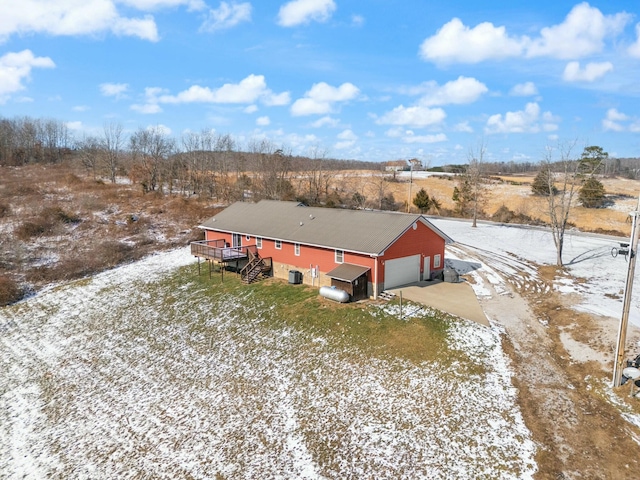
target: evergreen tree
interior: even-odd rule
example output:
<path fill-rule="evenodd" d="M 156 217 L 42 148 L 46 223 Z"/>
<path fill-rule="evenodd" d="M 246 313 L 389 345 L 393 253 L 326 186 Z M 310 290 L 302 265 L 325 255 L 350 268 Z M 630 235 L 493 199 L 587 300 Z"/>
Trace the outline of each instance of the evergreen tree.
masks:
<path fill-rule="evenodd" d="M 583 184 L 579 192 L 579 199 L 583 206 L 587 208 L 599 208 L 604 205 L 605 197 L 605 190 L 602 183 L 594 177 L 589 177 Z"/>
<path fill-rule="evenodd" d="M 532 194 L 542 196 L 557 195 L 557 189 L 553 183 L 553 173 L 548 169 L 541 169 L 538 173 L 534 179 L 532 186 Z"/>
<path fill-rule="evenodd" d="M 421 188 L 417 193 L 414 198 L 412 202 L 420 211 L 422 213 L 427 212 L 432 206 L 432 200 L 429 196 L 424 188 Z"/>
<path fill-rule="evenodd" d="M 473 192 L 471 183 L 466 179 L 459 183 L 459 185 L 454 187 L 452 198 L 456 205 L 456 212 L 463 216 L 469 212 L 473 199 Z"/>

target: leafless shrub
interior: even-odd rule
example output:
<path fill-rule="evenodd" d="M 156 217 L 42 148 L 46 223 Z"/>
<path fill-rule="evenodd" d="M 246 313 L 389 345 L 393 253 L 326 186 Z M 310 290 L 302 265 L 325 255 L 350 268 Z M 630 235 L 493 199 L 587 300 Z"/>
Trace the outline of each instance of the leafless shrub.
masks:
<path fill-rule="evenodd" d="M 41 217 L 48 217 L 52 219 L 54 223 L 75 224 L 81 222 L 81 218 L 77 214 L 70 213 L 57 206 L 45 208 L 41 213 Z"/>
<path fill-rule="evenodd" d="M 35 237 L 53 234 L 56 226 L 67 224 L 76 224 L 81 221 L 80 217 L 74 214 L 68 212 L 59 207 L 56 206 L 43 209 L 38 216 L 31 220 L 25 221 L 15 229 L 14 234 L 19 240 L 27 241 Z"/>
<path fill-rule="evenodd" d="M 0 275 L 0 307 L 8 305 L 15 302 L 19 300 L 23 297 L 24 293 L 24 289 L 20 287 L 17 281 L 5 275 Z"/>
<path fill-rule="evenodd" d="M 0 218 L 2 218 L 6 217 L 10 214 L 11 210 L 9 203 L 8 203 L 4 201 L 0 200 Z"/>
<path fill-rule="evenodd" d="M 136 258 L 135 249 L 132 245 L 125 243 L 111 240 L 107 240 L 97 246 L 95 253 L 102 259 L 105 267 L 110 266 L 115 266 L 122 263 L 134 260 Z"/>
<path fill-rule="evenodd" d="M 14 236 L 20 240 L 27 241 L 35 237 L 38 237 L 46 234 L 51 233 L 54 223 L 48 218 L 40 217 L 30 221 L 26 221 L 21 224 L 14 230 Z"/>
<path fill-rule="evenodd" d="M 83 181 L 79 176 L 74 173 L 68 173 L 65 177 L 64 179 L 64 183 L 68 185 L 78 185 L 82 183 L 83 183 Z"/>

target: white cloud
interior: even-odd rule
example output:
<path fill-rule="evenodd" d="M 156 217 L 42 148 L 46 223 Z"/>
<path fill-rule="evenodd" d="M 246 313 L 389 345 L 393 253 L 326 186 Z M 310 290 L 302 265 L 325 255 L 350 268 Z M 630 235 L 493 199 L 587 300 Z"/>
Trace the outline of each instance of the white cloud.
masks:
<path fill-rule="evenodd" d="M 267 106 L 281 106 L 288 105 L 291 101 L 290 92 L 283 92 L 279 94 L 275 94 L 269 90 L 262 96 L 262 102 Z"/>
<path fill-rule="evenodd" d="M 116 18 L 111 27 L 114 34 L 121 36 L 136 36 L 140 38 L 154 42 L 159 40 L 157 29 L 154 19 L 151 15 L 147 15 L 142 19 Z"/>
<path fill-rule="evenodd" d="M 144 114 L 154 114 L 162 112 L 162 108 L 158 104 L 154 103 L 148 103 L 144 104 L 134 104 L 130 106 L 131 110 Z"/>
<path fill-rule="evenodd" d="M 90 110 L 90 107 L 86 105 L 77 105 L 72 108 L 73 111 L 82 112 L 84 112 Z"/>
<path fill-rule="evenodd" d="M 509 35 L 504 25 L 497 27 L 489 22 L 481 23 L 472 28 L 463 24 L 460 19 L 454 18 L 439 29 L 436 34 L 424 40 L 420 48 L 420 55 L 425 60 L 441 64 L 458 63 L 477 63 L 488 60 L 498 60 L 515 57 L 546 57 L 562 59 L 580 58 L 603 51 L 605 38 L 618 36 L 632 17 L 624 12 L 606 16 L 598 9 L 584 2 L 573 7 L 562 23 L 549 27 L 542 28 L 538 37 L 533 39 L 526 35 L 518 36 Z M 632 47 L 631 52 L 640 54 L 640 42 L 637 47 Z"/>
<path fill-rule="evenodd" d="M 589 63 L 582 69 L 580 67 L 580 63 L 576 61 L 572 61 L 567 64 L 563 73 L 563 80 L 570 82 L 576 82 L 581 81 L 588 82 L 592 82 L 600 78 L 613 69 L 613 65 L 609 62 L 593 63 L 595 62 Z"/>
<path fill-rule="evenodd" d="M 358 140 L 358 136 L 349 129 L 341 131 L 337 136 L 340 141 L 335 144 L 334 147 L 337 150 L 343 150 L 347 148 L 350 148 L 354 146 Z"/>
<path fill-rule="evenodd" d="M 246 22 L 251 20 L 252 6 L 247 2 L 238 4 L 233 2 L 230 4 L 224 1 L 220 3 L 219 8 L 210 10 L 207 20 L 201 25 L 201 31 L 213 32 L 234 27 L 242 22 Z"/>
<path fill-rule="evenodd" d="M 166 126 L 166 125 L 161 124 L 157 124 L 155 125 L 151 125 L 147 126 L 146 130 L 151 132 L 160 134 L 161 135 L 166 135 L 168 136 L 172 134 L 172 132 L 171 128 Z"/>
<path fill-rule="evenodd" d="M 405 107 L 401 105 L 386 113 L 375 122 L 379 124 L 425 126 L 440 124 L 446 117 L 446 113 L 440 108 L 430 108 L 421 106 Z"/>
<path fill-rule="evenodd" d="M 573 7 L 562 23 L 554 26 L 543 28 L 540 33 L 540 37 L 534 40 L 527 50 L 528 57 L 542 56 L 563 59 L 581 58 L 602 51 L 605 37 L 619 35 L 632 16 L 623 12 L 613 15 L 603 15 L 601 11 L 585 2 Z"/>
<path fill-rule="evenodd" d="M 471 133 L 475 130 L 469 125 L 468 121 L 464 121 L 454 126 L 454 131 L 462 132 Z"/>
<path fill-rule="evenodd" d="M 336 127 L 338 126 L 340 122 L 338 120 L 333 118 L 329 116 L 325 116 L 321 118 L 312 123 L 311 126 L 315 128 L 320 128 L 325 126 L 332 127 Z"/>
<path fill-rule="evenodd" d="M 261 116 L 256 119 L 256 125 L 261 126 L 266 126 L 270 125 L 271 122 L 269 117 L 267 116 Z"/>
<path fill-rule="evenodd" d="M 631 56 L 636 58 L 640 58 L 640 23 L 638 23 L 635 27 L 636 36 L 637 38 L 635 42 L 628 48 L 628 52 Z"/>
<path fill-rule="evenodd" d="M 157 102 L 169 104 L 192 103 L 207 103 L 230 104 L 254 103 L 259 100 L 268 105 L 282 105 L 289 102 L 289 93 L 275 94 L 267 88 L 264 76 L 251 74 L 237 84 L 227 83 L 216 89 L 195 85 L 175 95 L 164 94 L 157 97 Z"/>
<path fill-rule="evenodd" d="M 503 133 L 536 133 L 542 130 L 547 131 L 552 131 L 557 129 L 557 123 L 560 120 L 549 112 L 541 114 L 539 104 L 532 102 L 526 105 L 524 110 L 513 112 L 507 112 L 504 116 L 501 114 L 497 114 L 490 116 L 486 123 L 485 130 L 486 134 Z"/>
<path fill-rule="evenodd" d="M 282 6 L 279 11 L 278 18 L 278 24 L 285 27 L 290 27 L 302 24 L 306 24 L 312 21 L 324 22 L 328 20 L 336 9 L 336 3 L 332 0 L 293 0 Z"/>
<path fill-rule="evenodd" d="M 385 132 L 385 136 L 392 138 L 399 138 L 405 143 L 436 143 L 446 141 L 448 140 L 444 133 L 421 135 L 416 135 L 414 131 L 409 129 L 405 129 L 400 127 L 394 127 Z"/>
<path fill-rule="evenodd" d="M 24 82 L 29 81 L 31 76 L 31 72 L 33 68 L 55 68 L 55 63 L 48 57 L 37 57 L 29 50 L 24 50 L 20 52 L 9 52 L 0 57 L 0 104 L 5 103 L 8 99 L 10 95 L 25 89 Z"/>
<path fill-rule="evenodd" d="M 614 108 L 612 108 L 607 111 L 607 118 L 616 121 L 624 121 L 629 120 L 629 116 L 621 112 Z"/>
<path fill-rule="evenodd" d="M 406 143 L 422 143 L 427 144 L 443 142 L 448 140 L 446 135 L 444 133 L 421 135 L 415 135 L 413 131 L 408 131 L 406 136 L 402 139 Z"/>
<path fill-rule="evenodd" d="M 427 93 L 420 99 L 419 104 L 423 106 L 439 106 L 453 104 L 467 104 L 475 102 L 479 97 L 488 91 L 486 85 L 474 78 L 460 76 L 458 79 L 448 82 L 442 86 L 438 86 L 435 82 L 428 82 L 425 86 Z"/>
<path fill-rule="evenodd" d="M 346 129 L 341 132 L 336 137 L 342 140 L 357 140 L 358 136 L 351 130 L 350 129 Z"/>
<path fill-rule="evenodd" d="M 360 26 L 364 25 L 365 21 L 364 17 L 360 15 L 354 14 L 351 18 L 352 25 L 360 27 Z"/>
<path fill-rule="evenodd" d="M 515 96 L 531 96 L 539 94 L 537 88 L 533 82 L 526 82 L 524 83 L 515 85 L 510 91 L 510 95 Z"/>
<path fill-rule="evenodd" d="M 509 37 L 505 27 L 495 27 L 492 23 L 486 22 L 480 24 L 473 28 L 466 27 L 459 18 L 454 18 L 447 23 L 433 36 L 426 39 L 420 47 L 420 53 L 423 59 L 439 63 L 477 63 L 491 59 L 501 59 L 520 55 L 524 50 L 523 40 Z"/>
<path fill-rule="evenodd" d="M 122 16 L 118 12 L 115 0 L 68 0 L 56 1 L 22 0 L 20 4 L 20 8 L 16 8 L 15 3 L 7 1 L 0 2 L 0 41 L 4 41 L 14 34 L 45 33 L 52 35 L 91 35 L 110 32 L 116 35 L 127 36 L 132 36 L 151 41 L 159 40 L 156 24 L 152 16 L 146 15 L 141 18 L 133 18 Z M 150 8 L 155 5 L 162 6 L 163 2 L 155 2 L 149 1 Z M 189 2 L 172 2 L 176 3 L 191 3 Z"/>
<path fill-rule="evenodd" d="M 628 128 L 620 122 L 626 122 L 632 119 L 629 116 L 621 112 L 614 108 L 607 109 L 606 117 L 602 121 L 602 126 L 604 131 L 614 131 L 619 132 L 624 131 Z M 630 127 L 630 131 L 634 131 L 632 129 L 633 123 Z"/>
<path fill-rule="evenodd" d="M 118 0 L 118 2 L 142 11 L 151 11 L 166 8 L 173 8 L 185 5 L 190 11 L 195 10 L 202 10 L 207 6 L 203 0 Z"/>
<path fill-rule="evenodd" d="M 258 110 L 258 106 L 254 104 L 248 106 L 243 110 L 244 112 L 249 114 L 254 113 Z"/>
<path fill-rule="evenodd" d="M 84 127 L 81 121 L 70 121 L 65 123 L 66 127 L 74 131 L 80 131 L 84 129 Z"/>
<path fill-rule="evenodd" d="M 296 116 L 300 116 L 316 114 L 324 114 L 332 112 L 334 103 L 341 102 L 345 102 L 354 99 L 359 95 L 360 91 L 356 86 L 350 83 L 344 83 L 338 87 L 334 87 L 324 82 L 321 82 L 313 85 L 311 89 L 305 93 L 304 97 L 295 101 L 291 108 L 292 115 Z"/>
<path fill-rule="evenodd" d="M 342 150 L 353 147 L 358 139 L 358 137 L 351 129 L 346 129 L 338 134 L 337 138 L 342 141 L 336 143 L 333 147 L 339 150 Z"/>
<path fill-rule="evenodd" d="M 129 90 L 129 85 L 125 83 L 103 83 L 99 85 L 100 92 L 104 96 L 112 96 L 118 99 L 123 98 L 125 93 Z"/>

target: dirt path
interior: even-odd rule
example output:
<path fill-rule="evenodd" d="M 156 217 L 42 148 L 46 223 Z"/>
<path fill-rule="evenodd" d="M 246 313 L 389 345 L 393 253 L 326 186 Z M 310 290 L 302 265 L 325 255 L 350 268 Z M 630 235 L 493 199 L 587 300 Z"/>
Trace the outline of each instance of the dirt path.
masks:
<path fill-rule="evenodd" d="M 511 357 L 516 374 L 514 381 L 520 392 L 519 401 L 526 422 L 539 446 L 538 461 L 539 471 L 536 477 L 542 479 L 633 479 L 640 478 L 639 431 L 622 418 L 619 410 L 606 399 L 604 392 L 611 389 L 603 381 L 609 377 L 603 366 L 607 363 L 609 339 L 604 337 L 603 326 L 590 316 L 578 313 L 568 307 L 568 301 L 550 288 L 553 272 L 526 263 L 513 272 L 514 261 L 509 261 L 510 269 L 498 273 L 507 284 L 496 287 L 495 273 L 482 268 L 477 271 L 491 295 L 479 299 L 489 320 L 505 327 L 506 332 L 505 349 Z M 575 338 L 570 334 L 575 326 L 579 332 L 589 331 L 588 338 L 599 340 L 595 343 L 600 346 L 601 361 L 576 361 L 568 352 L 563 341 L 569 334 L 573 350 L 583 348 L 592 354 L 584 358 L 593 358 L 594 346 Z M 466 255 L 492 267 L 500 262 L 496 255 L 469 247 L 458 246 Z"/>

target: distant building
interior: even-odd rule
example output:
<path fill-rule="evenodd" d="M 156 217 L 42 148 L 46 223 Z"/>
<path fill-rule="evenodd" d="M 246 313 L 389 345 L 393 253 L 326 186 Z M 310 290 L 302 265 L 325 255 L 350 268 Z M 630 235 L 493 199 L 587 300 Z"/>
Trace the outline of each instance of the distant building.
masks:
<path fill-rule="evenodd" d="M 424 169 L 422 162 L 419 159 L 415 158 L 408 160 L 411 170 L 415 171 L 419 171 Z"/>
<path fill-rule="evenodd" d="M 384 163 L 385 172 L 386 171 L 403 171 L 409 169 L 409 164 L 404 160 L 395 160 L 393 161 L 388 161 Z"/>

